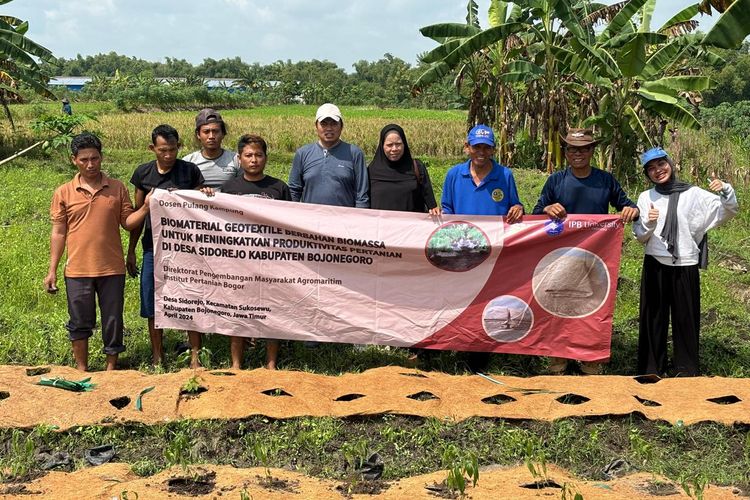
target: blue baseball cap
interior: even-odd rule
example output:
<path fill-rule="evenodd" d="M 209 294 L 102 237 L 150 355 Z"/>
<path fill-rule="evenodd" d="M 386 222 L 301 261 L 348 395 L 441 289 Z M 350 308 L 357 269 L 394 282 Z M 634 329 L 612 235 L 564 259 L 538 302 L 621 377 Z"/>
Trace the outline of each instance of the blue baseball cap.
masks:
<path fill-rule="evenodd" d="M 644 167 L 651 161 L 656 159 L 668 157 L 668 153 L 661 147 L 655 147 L 650 149 L 645 152 L 640 156 L 640 160 L 643 167 Z"/>
<path fill-rule="evenodd" d="M 475 126 L 469 131 L 467 139 L 468 145 L 473 146 L 479 144 L 485 144 L 495 148 L 495 138 L 493 130 L 488 126 L 479 124 Z"/>

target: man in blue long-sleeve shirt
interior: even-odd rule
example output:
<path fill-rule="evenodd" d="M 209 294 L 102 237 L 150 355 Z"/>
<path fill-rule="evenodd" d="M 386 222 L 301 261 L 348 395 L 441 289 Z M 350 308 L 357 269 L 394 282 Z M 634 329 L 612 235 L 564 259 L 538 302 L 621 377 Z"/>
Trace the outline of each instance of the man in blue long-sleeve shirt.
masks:
<path fill-rule="evenodd" d="M 363 208 L 369 208 L 369 184 L 364 155 L 361 149 L 355 145 L 349 144 L 340 139 L 343 128 L 343 118 L 338 107 L 327 102 L 317 109 L 315 125 L 319 141 L 300 147 L 294 157 L 288 184 L 293 201 L 330 205 Z"/>
<path fill-rule="evenodd" d="M 288 182 L 289 191 L 293 201 L 346 207 L 369 208 L 369 180 L 364 155 L 361 149 L 355 145 L 349 144 L 340 139 L 343 128 L 343 117 L 338 107 L 329 102 L 320 106 L 317 111 L 315 125 L 318 141 L 301 147 L 296 151 Z M 307 341 L 304 346 L 311 348 L 317 346 L 317 342 Z"/>
<path fill-rule="evenodd" d="M 568 214 L 608 214 L 610 205 L 620 212 L 623 222 L 628 223 L 638 218 L 639 212 L 635 203 L 630 200 L 614 176 L 591 165 L 594 148 L 599 141 L 594 139 L 592 130 L 574 128 L 569 130 L 564 140 L 566 157 L 569 167 L 553 174 L 547 179 L 539 199 L 533 210 L 534 215 L 546 214 L 553 219 L 563 219 Z M 568 359 L 551 357 L 548 371 L 552 374 L 561 374 L 566 370 Z M 581 371 L 586 374 L 598 374 L 602 372 L 604 359 L 600 362 L 581 362 Z"/>

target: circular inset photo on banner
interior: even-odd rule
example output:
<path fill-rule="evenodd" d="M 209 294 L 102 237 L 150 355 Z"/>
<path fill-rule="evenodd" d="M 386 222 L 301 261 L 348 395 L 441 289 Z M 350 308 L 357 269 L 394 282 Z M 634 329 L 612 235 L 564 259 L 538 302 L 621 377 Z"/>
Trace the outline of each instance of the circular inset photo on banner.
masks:
<path fill-rule="evenodd" d="M 557 316 L 569 318 L 585 317 L 597 311 L 605 302 L 609 294 L 610 278 L 607 268 L 602 259 L 592 252 L 576 247 L 563 247 L 552 251 L 543 257 L 535 269 L 532 280 L 533 292 L 536 300 L 543 309 Z"/>
<path fill-rule="evenodd" d="M 483 312 L 482 319 L 483 328 L 488 335 L 496 341 L 505 343 L 516 342 L 524 338 L 530 332 L 534 319 L 532 310 L 526 302 L 514 296 L 505 295 L 494 298 L 488 303 Z"/>
<path fill-rule="evenodd" d="M 439 227 L 429 238 L 425 250 L 427 258 L 433 265 L 443 270 L 454 272 L 462 272 L 470 270 L 478 266 L 488 258 L 491 252 L 491 247 L 488 237 L 479 227 L 467 222 L 450 222 Z"/>

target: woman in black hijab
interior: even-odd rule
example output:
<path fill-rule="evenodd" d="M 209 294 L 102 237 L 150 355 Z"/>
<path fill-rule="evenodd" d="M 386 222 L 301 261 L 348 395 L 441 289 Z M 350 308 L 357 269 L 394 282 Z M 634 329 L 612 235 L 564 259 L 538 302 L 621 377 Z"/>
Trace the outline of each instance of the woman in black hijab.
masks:
<path fill-rule="evenodd" d="M 404 131 L 400 126 L 393 124 L 388 124 L 381 130 L 379 143 L 373 160 L 368 167 L 368 172 L 370 184 L 370 198 L 371 208 L 376 209 L 427 213 L 438 215 L 442 212 L 435 200 L 429 176 L 425 167 L 422 163 L 412 157 Z"/>
<path fill-rule="evenodd" d="M 367 166 L 370 185 L 370 207 L 375 209 L 425 213 L 439 215 L 443 212 L 436 202 L 429 176 L 424 165 L 412 157 L 404 131 L 399 125 L 390 124 L 381 129 L 379 142 L 373 161 Z M 428 350 L 409 348 L 410 355 L 406 364 L 413 366 L 417 365 L 420 353 L 428 359 L 431 357 Z"/>

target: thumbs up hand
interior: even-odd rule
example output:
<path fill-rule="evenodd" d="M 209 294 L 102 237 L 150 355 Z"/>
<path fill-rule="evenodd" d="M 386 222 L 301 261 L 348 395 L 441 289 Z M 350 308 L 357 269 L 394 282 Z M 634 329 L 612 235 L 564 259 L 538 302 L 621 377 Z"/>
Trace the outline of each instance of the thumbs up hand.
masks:
<path fill-rule="evenodd" d="M 653 203 L 650 203 L 650 208 L 648 212 L 647 221 L 652 223 L 657 221 L 659 216 L 659 210 L 655 207 Z"/>
<path fill-rule="evenodd" d="M 709 185 L 710 190 L 716 193 L 720 193 L 724 187 L 724 183 L 719 179 L 717 177 L 715 172 L 712 171 Z"/>

